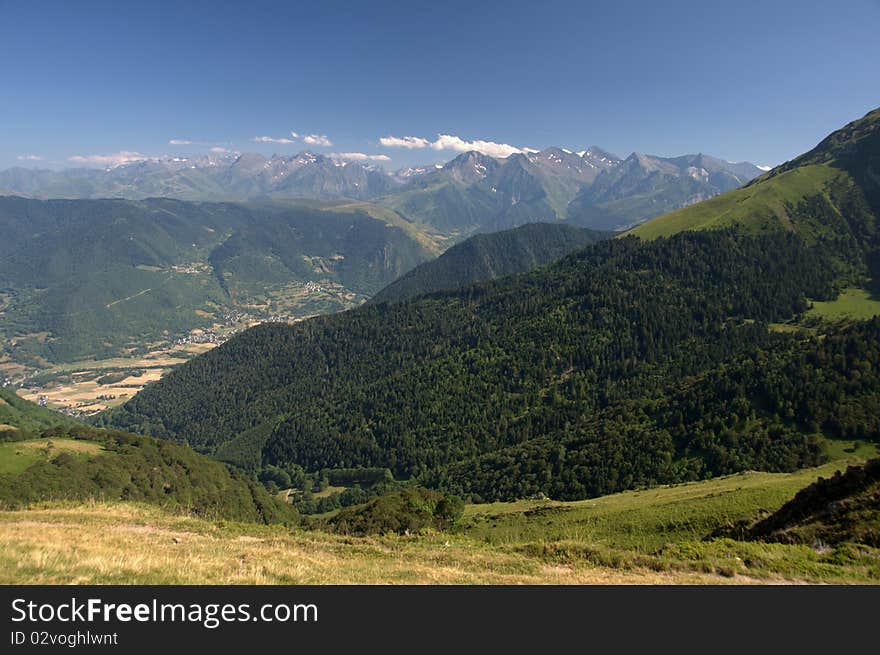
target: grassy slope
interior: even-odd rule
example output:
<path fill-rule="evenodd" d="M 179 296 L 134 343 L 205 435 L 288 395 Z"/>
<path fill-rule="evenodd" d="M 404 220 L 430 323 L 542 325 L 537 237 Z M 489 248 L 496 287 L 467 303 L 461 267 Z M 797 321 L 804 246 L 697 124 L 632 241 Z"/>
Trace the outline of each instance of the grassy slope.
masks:
<path fill-rule="evenodd" d="M 791 229 L 790 218 L 786 210 L 786 203 L 796 203 L 803 198 L 814 194 L 835 177 L 846 174 L 827 165 L 813 165 L 790 170 L 768 180 L 726 193 L 709 200 L 677 210 L 638 226 L 628 233 L 649 239 L 672 235 L 685 230 L 709 229 L 726 227 L 737 224 L 745 226 L 753 231 L 784 228 Z"/>
<path fill-rule="evenodd" d="M 0 425 L 26 430 L 37 430 L 61 424 L 69 425 L 75 423 L 72 419 L 18 397 L 11 389 L 0 388 Z"/>
<path fill-rule="evenodd" d="M 822 196 L 838 219 L 846 217 L 846 221 L 837 220 L 837 231 L 849 221 L 851 228 L 855 227 L 863 246 L 875 235 L 876 217 L 863 215 L 855 219 L 853 212 L 865 199 L 876 208 L 880 183 L 876 173 L 880 152 L 880 109 L 875 109 L 830 134 L 813 149 L 757 178 L 744 187 L 704 202 L 667 214 L 634 229 L 631 233 L 646 238 L 666 236 L 685 230 L 714 228 L 738 223 L 752 230 L 794 228 L 807 238 L 828 235 L 828 214 L 817 223 L 807 218 L 803 223 L 792 225 L 788 210 L 806 198 Z M 833 186 L 836 197 L 843 205 L 836 204 L 831 192 Z M 854 218 L 856 225 L 850 222 Z"/>
<path fill-rule="evenodd" d="M 384 207 L 364 201 L 350 200 L 342 200 L 337 202 L 329 201 L 322 205 L 319 209 L 336 212 L 356 212 L 361 211 L 378 220 L 384 221 L 388 226 L 400 228 L 411 238 L 422 246 L 426 252 L 436 257 L 443 253 L 446 237 L 435 233 L 426 226 L 418 226 L 402 217 L 396 212 Z"/>
<path fill-rule="evenodd" d="M 623 571 L 602 567 L 561 567 L 524 554 L 498 551 L 466 537 L 440 534 L 416 537 L 351 538 L 315 532 L 290 532 L 281 528 L 239 524 L 222 524 L 165 513 L 148 506 L 115 503 L 86 505 L 57 505 L 21 512 L 0 512 L 0 584 L 386 584 L 671 583 L 717 582 L 724 579 L 714 575 L 696 573 L 674 574 L 649 570 Z"/>
<path fill-rule="evenodd" d="M 588 583 L 704 583 L 797 581 L 820 582 L 877 582 L 880 578 L 880 550 L 844 546 L 822 553 L 805 546 L 735 542 L 728 539 L 701 541 L 705 535 L 730 521 L 776 509 L 807 483 L 862 458 L 855 458 L 791 474 L 747 473 L 714 480 L 619 494 L 581 502 L 524 501 L 467 507 L 462 529 L 454 533 L 356 538 L 262 526 L 195 519 L 136 504 L 51 504 L 24 511 L 0 512 L 0 583 L 308 584 L 375 583 L 457 584 Z"/>
<path fill-rule="evenodd" d="M 853 458 L 791 473 L 748 472 L 704 481 L 625 492 L 589 500 L 569 502 L 539 501 L 524 501 L 467 506 L 466 516 L 469 521 L 468 532 L 493 544 L 520 544 L 538 540 L 578 542 L 645 553 L 653 553 L 667 544 L 699 540 L 722 525 L 752 516 L 763 510 L 773 511 L 821 475 L 827 476 L 859 459 Z"/>
<path fill-rule="evenodd" d="M 289 523 L 297 519 L 292 508 L 276 501 L 264 488 L 246 477 L 229 470 L 222 464 L 181 445 L 131 434 L 100 431 L 83 427 L 66 428 L 59 427 L 42 433 L 40 438 L 0 442 L 0 508 L 26 508 L 47 500 L 85 501 L 94 499 L 127 500 L 150 503 L 174 510 L 181 509 L 198 516 L 265 523 Z"/>
<path fill-rule="evenodd" d="M 876 298 L 868 291 L 858 288 L 847 288 L 842 291 L 837 299 L 833 301 L 814 301 L 813 306 L 807 315 L 830 320 L 838 320 L 847 319 L 864 320 L 880 314 L 880 299 Z"/>
<path fill-rule="evenodd" d="M 60 438 L 52 439 L 36 439 L 21 441 L 0 443 L 0 474 L 19 474 L 33 464 L 39 461 L 45 461 L 65 451 L 75 456 L 87 457 L 101 453 L 103 449 L 96 443 Z"/>

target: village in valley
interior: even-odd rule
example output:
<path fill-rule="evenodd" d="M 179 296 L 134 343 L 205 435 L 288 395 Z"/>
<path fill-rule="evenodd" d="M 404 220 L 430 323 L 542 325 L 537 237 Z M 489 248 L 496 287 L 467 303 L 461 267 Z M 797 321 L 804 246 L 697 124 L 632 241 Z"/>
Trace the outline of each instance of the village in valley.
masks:
<path fill-rule="evenodd" d="M 0 386 L 12 389 L 20 396 L 39 405 L 75 418 L 87 417 L 124 403 L 149 384 L 158 380 L 174 367 L 225 342 L 242 331 L 262 323 L 294 323 L 326 311 L 328 307 L 346 309 L 361 304 L 366 298 L 331 280 L 304 282 L 266 290 L 266 302 L 227 309 L 212 315 L 213 322 L 207 326 L 194 328 L 184 333 L 165 335 L 163 339 L 121 353 L 116 357 L 57 364 L 39 368 L 14 361 L 7 354 L 0 358 Z"/>

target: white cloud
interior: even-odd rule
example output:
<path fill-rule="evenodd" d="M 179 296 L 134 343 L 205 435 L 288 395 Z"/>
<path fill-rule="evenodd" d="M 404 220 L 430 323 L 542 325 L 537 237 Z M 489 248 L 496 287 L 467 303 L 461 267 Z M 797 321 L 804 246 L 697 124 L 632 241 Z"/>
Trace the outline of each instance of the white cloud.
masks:
<path fill-rule="evenodd" d="M 410 149 L 419 149 L 429 147 L 432 143 L 428 140 L 423 138 L 410 136 L 400 137 L 389 136 L 380 138 L 379 141 L 380 145 L 387 147 L 400 147 Z"/>
<path fill-rule="evenodd" d="M 436 150 L 450 150 L 458 152 L 476 151 L 493 157 L 505 158 L 513 154 L 533 151 L 530 149 L 523 149 L 507 144 L 481 140 L 468 141 L 454 135 L 440 134 L 436 140 L 432 142 L 425 138 L 409 136 L 405 137 L 399 137 L 389 136 L 380 138 L 379 144 L 386 147 L 401 147 L 410 149 L 429 148 Z"/>
<path fill-rule="evenodd" d="M 219 154 L 231 152 L 227 149 L 219 146 L 209 148 L 209 152 Z"/>
<path fill-rule="evenodd" d="M 303 137 L 302 139 L 306 144 L 320 146 L 328 147 L 334 145 L 326 135 L 312 134 Z"/>
<path fill-rule="evenodd" d="M 290 131 L 291 138 L 298 139 L 300 135 L 296 132 L 294 131 Z"/>
<path fill-rule="evenodd" d="M 39 161 L 43 159 L 40 155 L 28 154 L 26 155 L 20 155 L 16 157 L 17 160 L 22 161 Z"/>
<path fill-rule="evenodd" d="M 459 152 L 476 151 L 489 156 L 501 158 L 505 158 L 513 154 L 520 153 L 523 151 L 511 145 L 482 140 L 466 141 L 457 136 L 440 134 L 436 141 L 431 144 L 431 148 L 438 150 L 451 150 Z"/>
<path fill-rule="evenodd" d="M 341 159 L 357 161 L 379 161 L 383 162 L 392 161 L 389 156 L 381 154 L 374 154 L 374 155 L 358 152 L 345 152 L 343 153 L 331 153 L 330 156 Z"/>
<path fill-rule="evenodd" d="M 757 168 L 763 171 L 769 171 L 773 168 L 771 166 L 765 165 L 756 165 Z"/>
<path fill-rule="evenodd" d="M 191 145 L 194 143 L 190 140 L 184 139 L 170 139 L 168 143 L 170 144 L 168 145 Z"/>
<path fill-rule="evenodd" d="M 110 167 L 115 167 L 127 163 L 145 160 L 149 158 L 137 152 L 131 151 L 121 151 L 113 154 L 97 155 L 76 155 L 68 158 L 69 161 L 81 164 L 90 165 L 96 165 Z"/>
<path fill-rule="evenodd" d="M 259 136 L 251 139 L 252 142 L 263 143 L 293 144 L 297 142 L 293 139 L 285 138 L 283 137 L 279 138 L 267 136 Z"/>

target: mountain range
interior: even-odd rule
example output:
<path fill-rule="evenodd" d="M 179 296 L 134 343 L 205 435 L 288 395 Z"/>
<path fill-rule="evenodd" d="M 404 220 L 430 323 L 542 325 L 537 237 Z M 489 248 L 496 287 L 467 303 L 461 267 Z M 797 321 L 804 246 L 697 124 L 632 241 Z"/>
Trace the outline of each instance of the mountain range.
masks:
<path fill-rule="evenodd" d="M 703 155 L 663 158 L 634 153 L 624 160 L 595 146 L 578 153 L 554 147 L 498 159 L 475 152 L 466 152 L 445 164 L 412 167 L 389 173 L 378 165 L 305 151 L 292 156 L 265 156 L 253 153 L 146 159 L 106 169 L 81 168 L 53 171 L 17 167 L 0 172 L 0 192 L 42 199 L 148 198 L 157 197 L 205 201 L 246 201 L 296 198 L 369 200 L 396 211 L 407 220 L 461 238 L 476 231 L 493 231 L 538 221 L 567 221 L 580 226 L 601 229 L 619 229 L 739 186 L 762 172 L 750 163 L 733 164 Z"/>

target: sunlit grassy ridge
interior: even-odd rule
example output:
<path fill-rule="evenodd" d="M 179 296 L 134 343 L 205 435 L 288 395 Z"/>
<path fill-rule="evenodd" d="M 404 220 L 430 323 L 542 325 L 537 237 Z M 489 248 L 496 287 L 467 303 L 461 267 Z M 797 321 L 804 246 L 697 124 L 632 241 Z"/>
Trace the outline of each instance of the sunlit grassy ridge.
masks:
<path fill-rule="evenodd" d="M 155 508 L 128 504 L 100 504 L 92 505 L 54 506 L 24 512 L 0 512 L 0 583 L 59 584 L 416 584 L 628 583 L 715 582 L 721 577 L 698 573 L 674 574 L 641 568 L 632 572 L 592 566 L 561 566 L 519 553 L 499 551 L 465 536 L 438 534 L 414 537 L 348 538 L 316 532 L 290 532 L 281 528 L 238 524 L 223 525 L 164 513 Z"/>
<path fill-rule="evenodd" d="M 689 230 L 717 228 L 736 224 L 749 231 L 761 231 L 769 229 L 792 229 L 807 239 L 839 238 L 847 234 L 861 246 L 876 247 L 877 204 L 880 191 L 876 175 L 877 155 L 880 150 L 880 110 L 875 109 L 832 133 L 810 151 L 777 167 L 741 188 L 706 201 L 667 214 L 635 228 L 631 233 L 649 239 Z"/>
<path fill-rule="evenodd" d="M 788 474 L 749 472 L 703 481 L 622 493 L 576 502 L 528 501 L 467 506 L 468 533 L 494 544 L 516 544 L 535 540 L 574 541 L 651 553 L 667 544 L 701 539 L 723 525 L 775 510 L 802 488 L 822 476 L 830 476 L 854 458 Z"/>
<path fill-rule="evenodd" d="M 840 171 L 826 165 L 815 165 L 798 168 L 781 174 L 772 179 L 726 193 L 706 201 L 677 210 L 636 227 L 628 233 L 648 239 L 672 235 L 682 231 L 720 228 L 735 225 L 745 226 L 752 231 L 760 231 L 793 227 L 787 206 L 815 193 L 831 180 L 841 175 Z"/>

